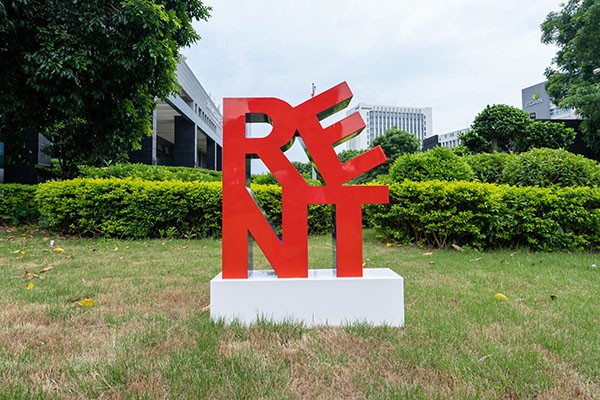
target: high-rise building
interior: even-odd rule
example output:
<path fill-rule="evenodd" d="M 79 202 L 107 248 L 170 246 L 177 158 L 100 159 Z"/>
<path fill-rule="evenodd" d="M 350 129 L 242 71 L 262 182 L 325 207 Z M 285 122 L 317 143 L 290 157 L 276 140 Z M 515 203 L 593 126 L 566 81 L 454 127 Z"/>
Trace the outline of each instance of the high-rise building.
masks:
<path fill-rule="evenodd" d="M 408 132 L 413 134 L 421 141 L 426 137 L 432 134 L 432 107 L 409 107 L 373 105 L 361 103 L 347 111 L 347 115 L 357 112 L 359 112 L 366 124 L 366 128 L 356 137 L 346 142 L 345 149 L 359 150 L 368 149 L 375 138 L 385 133 L 386 130 L 394 127 Z"/>

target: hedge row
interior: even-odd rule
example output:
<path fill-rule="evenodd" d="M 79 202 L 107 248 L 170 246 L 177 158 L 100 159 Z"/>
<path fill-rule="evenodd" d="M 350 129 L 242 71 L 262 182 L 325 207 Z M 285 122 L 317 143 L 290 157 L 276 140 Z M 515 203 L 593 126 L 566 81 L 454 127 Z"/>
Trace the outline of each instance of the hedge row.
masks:
<path fill-rule="evenodd" d="M 36 222 L 39 217 L 39 212 L 35 200 L 36 186 L 17 184 L 2 184 L 0 187 L 0 224 L 5 223 L 16 225 Z"/>
<path fill-rule="evenodd" d="M 197 168 L 168 166 L 157 166 L 133 163 L 135 164 L 116 164 L 104 167 L 79 166 L 81 178 L 137 178 L 145 180 L 156 181 L 178 180 L 188 182 L 196 181 L 211 182 L 222 181 L 222 173 L 218 171 Z"/>
<path fill-rule="evenodd" d="M 367 217 L 384 237 L 404 243 L 414 242 L 443 248 L 452 244 L 482 248 L 496 248 L 524 246 L 537 250 L 576 249 L 598 249 L 600 242 L 600 189 L 583 187 L 553 188 L 520 187 L 472 182 L 445 182 L 439 181 L 419 182 L 406 181 L 390 184 L 390 205 L 372 205 L 367 207 Z"/>
<path fill-rule="evenodd" d="M 49 228 L 62 232 L 91 236 L 130 237 L 134 238 L 171 236 L 178 237 L 219 237 L 221 233 L 221 208 L 222 188 L 220 182 L 145 181 L 137 179 L 80 179 L 40 184 L 36 196 L 42 219 L 47 221 Z M 281 188 L 275 185 L 253 186 L 254 196 L 271 220 L 275 229 L 281 229 Z M 317 234 L 331 229 L 331 206 L 316 205 L 309 208 L 309 232 Z"/>
<path fill-rule="evenodd" d="M 538 250 L 573 249 L 598 250 L 600 243 L 600 189 L 583 187 L 551 188 L 519 187 L 462 181 L 452 182 L 435 181 L 421 182 L 406 181 L 390 185 L 390 205 L 366 205 L 365 220 L 376 228 L 384 237 L 404 243 L 415 242 L 421 244 L 443 247 L 454 244 L 482 248 L 498 248 L 524 246 Z M 51 182 L 37 186 L 15 185 L 0 185 L 0 216 L 10 224 L 44 221 L 50 228 L 61 232 L 91 236 L 131 237 L 219 237 L 221 233 L 221 182 L 144 181 L 135 179 L 76 179 L 71 181 Z M 252 191 L 277 230 L 281 225 L 281 187 L 274 185 L 254 185 Z M 314 234 L 331 232 L 331 205 L 312 205 L 309 210 L 309 231 Z"/>
<path fill-rule="evenodd" d="M 390 180 L 394 182 L 401 182 L 406 179 L 413 181 L 443 180 L 448 181 L 476 181 L 517 186 L 531 186 L 544 187 L 559 186 L 563 187 L 572 186 L 600 186 L 600 166 L 597 162 L 561 149 L 534 149 L 520 154 L 494 153 L 483 153 L 472 155 L 460 156 L 448 148 L 437 147 L 425 152 L 403 155 L 397 158 L 390 168 L 389 173 Z"/>

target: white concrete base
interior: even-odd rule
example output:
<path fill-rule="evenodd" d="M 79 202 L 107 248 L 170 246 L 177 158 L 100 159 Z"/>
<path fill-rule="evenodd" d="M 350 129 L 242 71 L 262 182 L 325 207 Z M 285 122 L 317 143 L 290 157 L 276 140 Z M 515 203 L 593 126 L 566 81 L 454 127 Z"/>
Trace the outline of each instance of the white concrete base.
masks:
<path fill-rule="evenodd" d="M 247 326 L 262 319 L 277 322 L 301 322 L 310 327 L 320 325 L 339 326 L 357 323 L 365 323 L 376 326 L 385 325 L 398 327 L 404 325 L 404 305 L 403 278 L 388 268 L 363 269 L 363 278 L 336 278 L 334 269 L 309 270 L 309 278 L 291 278 L 279 279 L 273 271 L 250 271 L 249 279 L 223 279 L 220 273 L 210 281 L 210 312 L 212 320 L 224 320 L 227 324 L 236 320 Z"/>

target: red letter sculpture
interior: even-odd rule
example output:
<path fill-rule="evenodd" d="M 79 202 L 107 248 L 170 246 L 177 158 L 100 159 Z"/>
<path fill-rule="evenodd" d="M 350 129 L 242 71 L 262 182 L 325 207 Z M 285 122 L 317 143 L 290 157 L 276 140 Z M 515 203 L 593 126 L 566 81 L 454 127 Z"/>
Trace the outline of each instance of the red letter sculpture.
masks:
<path fill-rule="evenodd" d="M 386 161 L 386 157 L 379 146 L 364 153 L 345 163 L 341 163 L 334 150 L 335 146 L 359 134 L 366 127 L 359 113 L 355 113 L 324 129 L 320 121 L 346 107 L 353 97 L 348 85 L 344 82 L 295 107 L 277 98 L 224 98 L 223 192 L 223 257 L 222 278 L 248 278 L 249 234 L 253 237 L 280 278 L 302 278 L 308 276 L 308 204 L 333 204 L 335 208 L 335 264 L 337 277 L 362 277 L 362 205 L 369 203 L 388 203 L 388 186 L 344 186 L 348 181 Z M 259 157 L 282 186 L 282 227 L 281 238 L 274 230 L 253 197 L 247 183 L 247 160 L 249 156 Z M 283 153 L 293 142 L 295 136 L 300 136 L 309 155 L 325 181 L 325 186 L 310 186 Z M 250 122 L 269 122 L 272 126 L 272 132 L 264 138 L 246 138 L 246 124 Z"/>

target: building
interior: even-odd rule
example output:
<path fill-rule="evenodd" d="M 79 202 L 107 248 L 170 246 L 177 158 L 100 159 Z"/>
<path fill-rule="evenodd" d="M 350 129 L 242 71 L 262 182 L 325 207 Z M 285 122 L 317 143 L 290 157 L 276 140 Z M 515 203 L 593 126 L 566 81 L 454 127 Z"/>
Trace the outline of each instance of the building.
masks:
<path fill-rule="evenodd" d="M 177 77 L 181 88 L 178 94 L 169 96 L 165 101 L 159 102 L 153 114 L 153 129 L 152 136 L 144 138 L 141 144 L 142 148 L 130 154 L 130 161 L 153 165 L 166 165 L 194 167 L 218 170 L 222 169 L 222 155 L 223 131 L 222 114 L 185 62 L 181 62 L 177 68 Z"/>
<path fill-rule="evenodd" d="M 194 167 L 221 170 L 222 160 L 222 147 L 223 139 L 222 114 L 195 76 L 187 64 L 182 61 L 177 68 L 178 83 L 182 87 L 177 94 L 169 96 L 166 100 L 158 102 L 157 107 L 153 113 L 153 124 L 152 135 L 142 139 L 141 149 L 130 153 L 130 161 L 144 164 Z M 30 165 L 17 166 L 9 165 L 0 170 L 0 182 L 38 183 L 40 179 L 35 170 L 35 165 L 50 165 L 50 158 L 41 151 L 49 142 L 42 135 L 35 132 L 25 131 L 25 138 L 31 157 Z M 2 155 L 4 147 L 0 142 Z"/>
<path fill-rule="evenodd" d="M 395 127 L 413 134 L 422 142 L 426 137 L 432 134 L 432 107 L 419 108 L 413 107 L 381 106 L 361 103 L 347 111 L 347 115 L 359 112 L 366 124 L 366 128 L 356 137 L 346 142 L 346 149 L 357 150 L 368 149 L 375 138 L 385 133 L 386 130 Z"/>
<path fill-rule="evenodd" d="M 461 143 L 460 136 L 468 132 L 471 128 L 464 128 L 462 129 L 442 134 L 433 135 L 428 137 L 423 140 L 422 151 L 426 151 L 434 147 L 438 146 L 450 148 L 454 148 L 462 144 Z"/>
<path fill-rule="evenodd" d="M 438 137 L 439 144 L 441 147 L 454 148 L 461 144 L 460 136 L 468 132 L 471 128 L 465 128 L 458 130 L 454 131 L 443 134 L 439 134 Z"/>
<path fill-rule="evenodd" d="M 563 109 L 553 104 L 545 88 L 547 82 L 543 82 L 532 86 L 522 89 L 522 108 L 525 112 L 529 113 L 532 119 L 539 120 L 579 120 L 581 119 L 576 113 L 574 109 Z"/>

